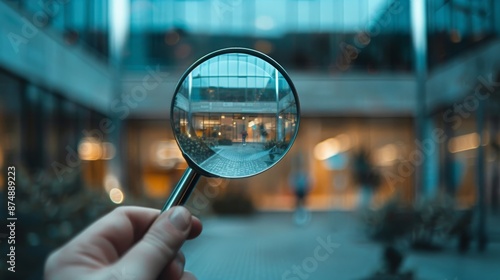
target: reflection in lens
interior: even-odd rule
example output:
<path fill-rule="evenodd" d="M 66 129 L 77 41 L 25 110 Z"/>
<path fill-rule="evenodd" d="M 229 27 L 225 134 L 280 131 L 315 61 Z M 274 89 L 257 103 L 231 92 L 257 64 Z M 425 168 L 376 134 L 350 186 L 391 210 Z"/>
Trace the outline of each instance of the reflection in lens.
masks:
<path fill-rule="evenodd" d="M 259 57 L 242 53 L 228 53 L 213 57 L 194 68 L 181 83 L 174 97 L 172 119 L 172 125 L 180 147 L 189 158 L 203 170 L 219 177 L 235 178 L 255 175 L 271 167 L 283 156 L 293 142 L 298 126 L 298 107 L 295 94 L 284 75 L 269 63 Z"/>

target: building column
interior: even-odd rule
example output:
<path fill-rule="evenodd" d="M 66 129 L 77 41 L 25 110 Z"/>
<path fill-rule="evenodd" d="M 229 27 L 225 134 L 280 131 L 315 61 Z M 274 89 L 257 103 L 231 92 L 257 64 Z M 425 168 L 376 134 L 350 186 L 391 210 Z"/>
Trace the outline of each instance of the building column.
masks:
<path fill-rule="evenodd" d="M 417 106 L 415 113 L 415 133 L 417 140 L 421 143 L 430 142 L 427 136 L 426 122 L 428 121 L 426 103 L 426 91 L 427 69 L 427 27 L 426 0 L 411 0 L 411 28 L 414 56 L 414 68 L 416 80 L 416 102 Z M 422 164 L 416 166 L 415 179 L 415 200 L 425 199 L 428 194 L 426 194 L 427 189 L 426 185 L 429 174 L 425 173 L 428 171 L 429 155 L 423 152 Z"/>

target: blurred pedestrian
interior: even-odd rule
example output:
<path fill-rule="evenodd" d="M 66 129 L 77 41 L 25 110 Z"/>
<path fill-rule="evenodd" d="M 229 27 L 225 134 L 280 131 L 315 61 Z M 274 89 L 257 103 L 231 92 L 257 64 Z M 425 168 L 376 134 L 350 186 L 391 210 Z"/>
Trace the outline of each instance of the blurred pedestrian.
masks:
<path fill-rule="evenodd" d="M 267 138 L 268 134 L 268 133 L 266 129 L 264 124 L 262 123 L 259 125 L 259 129 L 261 137 L 261 142 L 265 142 Z"/>
<path fill-rule="evenodd" d="M 241 132 L 242 136 L 242 141 L 243 145 L 246 145 L 246 139 L 248 135 L 247 131 L 245 130 L 244 130 Z"/>
<path fill-rule="evenodd" d="M 355 180 L 360 188 L 360 193 L 359 206 L 360 210 L 367 210 L 371 207 L 374 191 L 379 185 L 380 177 L 377 171 L 373 166 L 370 160 L 370 154 L 364 149 L 360 149 L 354 158 L 354 164 L 353 169 Z"/>
<path fill-rule="evenodd" d="M 306 199 L 309 192 L 310 186 L 310 178 L 308 173 L 307 166 L 304 156 L 302 152 L 298 152 L 295 156 L 292 161 L 291 170 L 289 178 L 289 184 L 293 189 L 296 199 L 294 214 L 294 222 L 298 225 L 302 225 L 307 223 L 310 219 L 310 214 L 305 207 Z"/>

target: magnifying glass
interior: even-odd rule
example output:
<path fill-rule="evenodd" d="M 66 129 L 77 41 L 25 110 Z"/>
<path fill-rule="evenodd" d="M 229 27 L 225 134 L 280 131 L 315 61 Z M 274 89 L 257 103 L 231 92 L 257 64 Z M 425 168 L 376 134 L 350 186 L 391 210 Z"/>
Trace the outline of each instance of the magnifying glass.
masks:
<path fill-rule="evenodd" d="M 210 53 L 197 61 L 183 74 L 176 87 L 171 106 L 171 124 L 177 143 L 188 166 L 163 207 L 162 212 L 176 205 L 184 205 L 201 176 L 232 179 L 249 177 L 262 173 L 277 164 L 285 155 L 291 147 L 298 132 L 300 117 L 299 99 L 295 88 L 289 76 L 281 66 L 267 55 L 254 50 L 243 48 L 227 48 Z"/>

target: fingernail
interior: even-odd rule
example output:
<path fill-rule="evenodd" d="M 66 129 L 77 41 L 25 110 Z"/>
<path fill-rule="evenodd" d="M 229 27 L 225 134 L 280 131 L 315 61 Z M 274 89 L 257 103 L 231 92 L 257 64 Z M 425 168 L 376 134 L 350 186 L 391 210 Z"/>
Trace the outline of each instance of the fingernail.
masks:
<path fill-rule="evenodd" d="M 185 208 L 181 207 L 175 207 L 173 212 L 170 216 L 170 220 L 171 222 L 178 230 L 183 231 L 187 229 L 189 225 L 188 221 L 190 217 L 190 214 Z"/>

